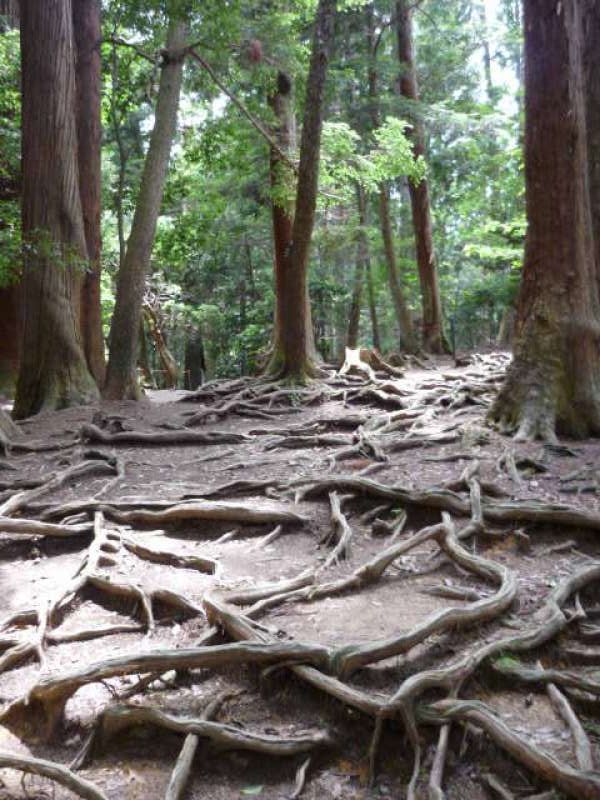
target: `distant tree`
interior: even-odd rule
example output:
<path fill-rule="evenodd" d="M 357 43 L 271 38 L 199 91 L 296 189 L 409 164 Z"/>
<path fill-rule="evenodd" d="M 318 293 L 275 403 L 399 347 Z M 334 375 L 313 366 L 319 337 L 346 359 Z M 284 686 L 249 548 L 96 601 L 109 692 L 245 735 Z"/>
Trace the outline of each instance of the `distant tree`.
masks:
<path fill-rule="evenodd" d="M 389 288 L 400 332 L 400 349 L 409 352 L 416 352 L 419 348 L 409 308 L 401 284 L 395 247 L 390 206 L 390 188 L 387 182 L 381 181 L 378 192 L 379 218 L 386 262 Z M 379 128 L 380 122 L 379 79 L 377 61 L 378 50 L 381 38 L 376 35 L 375 27 L 374 4 L 368 3 L 365 10 L 367 53 L 368 87 L 371 122 L 373 129 Z"/>
<path fill-rule="evenodd" d="M 592 64 L 584 64 L 585 23 L 596 4 L 591 0 L 563 0 L 562 4 L 540 0 L 524 0 L 525 59 L 525 157 L 528 224 L 522 282 L 518 301 L 514 358 L 490 415 L 503 429 L 515 431 L 518 439 L 553 439 L 556 432 L 578 437 L 600 433 L 600 304 L 598 265 L 595 260 L 590 192 L 588 134 L 586 127 L 586 105 L 592 85 L 600 81 L 597 57 Z M 600 45 L 600 31 L 596 25 L 592 34 L 596 50 Z"/>
<path fill-rule="evenodd" d="M 87 366 L 79 324 L 79 309 L 82 270 L 88 260 L 79 187 L 77 152 L 75 61 L 71 0 L 21 0 L 22 113 L 22 233 L 24 245 L 24 326 L 21 362 L 14 408 L 15 418 L 22 418 L 46 409 L 53 409 L 93 400 L 99 393 Z"/>
<path fill-rule="evenodd" d="M 424 350 L 435 353 L 448 352 L 448 346 L 444 339 L 442 307 L 436 257 L 433 240 L 432 219 L 429 188 L 427 178 L 419 181 L 409 181 L 409 187 L 418 271 L 420 283 L 422 311 L 422 341 Z M 402 96 L 415 105 L 420 101 L 414 52 L 412 17 L 412 2 L 408 0 L 399 0 L 396 4 L 396 26 L 400 67 L 399 89 Z M 415 158 L 425 157 L 425 135 L 422 121 L 414 110 L 409 116 L 412 124 L 409 134 L 412 141 Z M 489 47 L 486 51 L 489 57 Z"/>
<path fill-rule="evenodd" d="M 118 274 L 115 306 L 110 333 L 110 350 L 104 394 L 109 400 L 139 399 L 140 390 L 137 374 L 137 364 L 140 324 L 144 291 L 166 179 L 171 149 L 175 136 L 185 53 L 187 26 L 182 20 L 175 18 L 170 22 L 165 49 L 162 54 L 161 71 L 154 125 L 146 158 L 126 252 Z"/>

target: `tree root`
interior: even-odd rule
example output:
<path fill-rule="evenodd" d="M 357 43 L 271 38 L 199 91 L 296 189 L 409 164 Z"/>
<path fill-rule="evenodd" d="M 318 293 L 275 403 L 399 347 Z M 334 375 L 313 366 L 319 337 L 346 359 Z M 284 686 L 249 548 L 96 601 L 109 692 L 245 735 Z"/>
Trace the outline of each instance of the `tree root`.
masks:
<path fill-rule="evenodd" d="M 182 800 L 188 783 L 195 755 L 200 743 L 200 738 L 197 733 L 189 732 L 186 736 L 176 763 L 171 774 L 165 797 L 165 800 Z M 205 721 L 212 721 L 217 716 L 218 712 L 225 701 L 232 696 L 232 693 L 223 693 L 211 701 L 203 712 L 201 719 Z"/>
<path fill-rule="evenodd" d="M 535 774 L 577 800 L 596 800 L 600 795 L 600 774 L 582 771 L 560 763 L 531 744 L 530 740 L 520 736 L 509 729 L 506 724 L 481 702 L 446 699 L 418 709 L 418 720 L 426 724 L 446 724 L 450 721 L 468 722 L 480 728 L 502 749 Z"/>
<path fill-rule="evenodd" d="M 284 661 L 308 663 L 323 667 L 329 663 L 330 655 L 328 648 L 317 645 L 305 645 L 293 642 L 279 643 L 246 643 L 172 650 L 165 649 L 110 659 L 86 666 L 78 670 L 40 679 L 30 690 L 25 698 L 13 702 L 0 716 L 0 723 L 14 732 L 25 741 L 48 740 L 53 736 L 62 718 L 66 702 L 78 689 L 87 684 L 118 676 L 172 670 L 208 668 L 216 668 L 233 664 L 272 664 Z"/>
<path fill-rule="evenodd" d="M 250 751 L 272 756 L 290 756 L 310 752 L 317 748 L 332 745 L 331 735 L 325 731 L 318 731 L 298 737 L 286 737 L 267 734 L 255 733 L 229 725 L 209 721 L 203 718 L 176 717 L 156 709 L 144 706 L 113 705 L 106 708 L 99 718 L 91 747 L 99 746 L 104 747 L 110 738 L 130 727 L 145 725 L 150 725 L 182 734 L 195 736 L 202 739 L 206 739 L 221 750 L 233 749 Z"/>
<path fill-rule="evenodd" d="M 547 683 L 546 690 L 551 702 L 558 714 L 570 729 L 574 744 L 577 763 L 580 770 L 590 772 L 594 770 L 594 765 L 590 740 L 568 700 L 553 683 Z"/>
<path fill-rule="evenodd" d="M 23 756 L 0 750 L 0 768 L 8 768 L 13 769 L 47 778 L 63 786 L 86 800 L 108 800 L 107 796 L 93 784 L 86 780 L 81 778 L 64 766 L 47 760 Z"/>
<path fill-rule="evenodd" d="M 494 595 L 479 600 L 464 607 L 450 607 L 434 614 L 408 632 L 386 640 L 345 647 L 335 654 L 336 671 L 342 676 L 350 674 L 364 665 L 400 654 L 407 651 L 433 634 L 445 630 L 454 629 L 474 623 L 480 623 L 498 616 L 510 607 L 517 594 L 517 584 L 515 575 L 508 569 L 492 561 L 468 552 L 459 543 L 448 515 L 444 515 L 444 524 L 430 534 L 447 554 L 461 566 L 481 576 L 495 581 L 501 586 Z"/>
<path fill-rule="evenodd" d="M 145 446 L 156 445 L 183 445 L 192 444 L 213 445 L 242 443 L 251 441 L 251 437 L 244 434 L 221 431 L 201 432 L 186 430 L 155 433 L 135 431 L 122 431 L 115 433 L 110 433 L 103 430 L 94 425 L 87 424 L 81 427 L 81 440 L 87 442 L 93 442 L 112 445 L 124 444 Z"/>
<path fill-rule="evenodd" d="M 178 522 L 188 520 L 201 520 L 230 521 L 248 524 L 281 523 L 301 524 L 306 522 L 306 518 L 284 505 L 273 502 L 259 504 L 255 502 L 245 504 L 240 502 L 227 502 L 195 500 L 155 511 L 143 509 L 139 509 L 128 511 L 119 511 L 109 506 L 104 507 L 104 512 L 119 523 L 153 524 L 160 524 Z"/>

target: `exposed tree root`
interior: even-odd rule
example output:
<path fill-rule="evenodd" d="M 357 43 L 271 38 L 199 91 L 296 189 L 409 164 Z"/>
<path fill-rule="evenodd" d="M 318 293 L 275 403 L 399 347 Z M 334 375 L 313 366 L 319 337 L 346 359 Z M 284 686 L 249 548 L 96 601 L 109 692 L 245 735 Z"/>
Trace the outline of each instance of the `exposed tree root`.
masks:
<path fill-rule="evenodd" d="M 305 522 L 305 518 L 285 505 L 271 501 L 267 503 L 255 503 L 227 502 L 195 500 L 155 511 L 142 509 L 138 509 L 130 511 L 118 511 L 108 506 L 104 510 L 107 515 L 121 523 L 154 524 L 172 523 L 187 520 L 217 520 L 238 522 L 248 524 L 281 523 L 301 524 Z"/>
<path fill-rule="evenodd" d="M 575 769 L 559 762 L 533 745 L 530 740 L 516 734 L 505 723 L 483 704 L 473 701 L 446 699 L 418 709 L 418 720 L 427 724 L 446 724 L 450 721 L 468 722 L 480 728 L 501 748 L 539 777 L 551 783 L 569 796 L 579 800 L 596 800 L 600 795 L 600 774 Z"/>
<path fill-rule="evenodd" d="M 62 765 L 42 759 L 22 756 L 4 751 L 0 751 L 0 768 L 8 768 L 13 769 L 47 778 L 63 786 L 86 800 L 107 800 L 107 796 L 93 784 L 77 775 Z"/>
<path fill-rule="evenodd" d="M 183 798 L 192 768 L 194 759 L 200 743 L 200 736 L 194 732 L 190 732 L 186 736 L 176 763 L 172 772 L 165 796 L 165 800 L 179 800 Z M 231 694 L 223 693 L 211 701 L 203 712 L 201 719 L 205 721 L 212 721 L 217 715 L 221 707 Z"/>
<path fill-rule="evenodd" d="M 222 431 L 201 432 L 188 430 L 172 431 L 157 433 L 134 431 L 123 431 L 115 433 L 110 433 L 103 430 L 94 425 L 88 424 L 81 427 L 81 441 L 115 445 L 121 444 L 146 446 L 155 445 L 191 445 L 195 444 L 212 445 L 242 443 L 251 440 L 245 434 Z"/>
<path fill-rule="evenodd" d="M 145 653 L 108 659 L 73 671 L 40 679 L 31 689 L 25 698 L 13 702 L 0 716 L 0 723 L 14 732 L 25 741 L 47 740 L 54 734 L 62 718 L 66 702 L 78 689 L 87 684 L 118 676 L 172 670 L 214 668 L 240 663 L 267 664 L 296 661 L 323 666 L 329 662 L 330 654 L 327 648 L 317 645 L 304 645 L 292 642 L 260 644 L 251 642 L 174 650 L 163 649 Z"/>
<path fill-rule="evenodd" d="M 110 738 L 123 730 L 133 726 L 150 725 L 178 733 L 209 740 L 212 744 L 220 749 L 247 750 L 271 756 L 290 756 L 310 752 L 317 748 L 332 745 L 332 738 L 328 732 L 320 731 L 297 737 L 278 736 L 251 732 L 229 725 L 209 721 L 202 718 L 177 717 L 153 708 L 142 706 L 113 705 L 106 708 L 98 720 L 92 747 L 104 747 Z"/>
<path fill-rule="evenodd" d="M 574 742 L 577 763 L 580 770 L 590 772 L 594 770 L 594 765 L 591 744 L 589 739 L 581 723 L 572 708 L 568 700 L 553 683 L 548 683 L 546 689 L 551 702 L 558 714 L 569 728 Z M 600 786 L 600 774 L 598 778 Z"/>

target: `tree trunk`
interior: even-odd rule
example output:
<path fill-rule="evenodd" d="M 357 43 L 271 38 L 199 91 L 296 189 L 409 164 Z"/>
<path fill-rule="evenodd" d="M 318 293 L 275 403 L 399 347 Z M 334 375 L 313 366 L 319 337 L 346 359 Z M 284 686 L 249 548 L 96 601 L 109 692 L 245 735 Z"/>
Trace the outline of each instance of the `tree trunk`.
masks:
<path fill-rule="evenodd" d="M 336 0 L 319 0 L 307 86 L 304 121 L 302 133 L 294 218 L 291 242 L 282 255 L 284 279 L 281 288 L 280 320 L 281 324 L 281 353 L 279 375 L 293 382 L 303 383 L 320 372 L 311 350 L 311 326 L 307 311 L 307 274 L 310 246 L 314 224 L 318 184 L 321 135 L 324 111 L 324 88 L 328 64 L 333 44 L 336 7 Z"/>
<path fill-rule="evenodd" d="M 432 220 L 428 182 L 425 178 L 417 184 L 409 180 L 409 189 L 422 303 L 422 328 L 423 346 L 426 351 L 437 353 L 449 352 L 449 348 L 444 336 L 442 309 L 437 266 L 432 233 Z M 402 96 L 414 103 L 418 103 L 420 99 L 415 64 L 412 25 L 412 7 L 411 0 L 397 0 L 396 9 L 398 52 L 401 69 L 399 85 Z M 422 122 L 416 115 L 412 114 L 412 127 L 408 132 L 412 145 L 415 158 L 425 157 L 425 137 Z"/>
<path fill-rule="evenodd" d="M 147 330 L 154 344 L 155 351 L 159 359 L 164 377 L 162 383 L 162 388 L 176 388 L 179 376 L 179 368 L 175 359 L 169 349 L 164 335 L 162 329 L 157 311 L 149 303 L 143 303 L 143 318 L 147 324 Z"/>
<path fill-rule="evenodd" d="M 369 245 L 366 227 L 367 223 L 367 203 L 364 189 L 358 184 L 356 190 L 359 227 L 357 233 L 356 266 L 355 265 L 354 283 L 349 313 L 346 341 L 346 346 L 351 349 L 358 349 L 361 305 L 363 286 L 368 265 L 369 255 Z"/>
<path fill-rule="evenodd" d="M 83 280 L 81 303 L 81 326 L 85 353 L 89 369 L 99 386 L 103 385 L 105 374 L 105 359 L 102 326 L 100 286 L 101 264 L 101 144 L 102 135 L 101 120 L 101 68 L 100 45 L 101 39 L 100 0 L 73 0 L 73 23 L 77 55 L 76 67 L 78 156 L 81 200 L 89 265 Z"/>
<path fill-rule="evenodd" d="M 376 304 L 371 262 L 369 258 L 366 264 L 367 278 L 367 283 L 369 310 L 371 322 L 373 347 L 381 353 L 381 342 Z"/>
<path fill-rule="evenodd" d="M 21 337 L 22 333 L 21 292 L 18 284 L 0 289 L 0 392 L 5 393 L 12 397 L 19 370 Z"/>
<path fill-rule="evenodd" d="M 285 256 L 291 251 L 293 236 L 294 212 L 292 199 L 287 196 L 296 180 L 290 165 L 283 161 L 276 149 L 270 147 L 270 184 L 273 195 L 272 204 L 272 214 L 274 254 L 275 306 L 274 322 L 273 351 L 267 370 L 274 375 L 280 373 L 283 365 L 283 331 L 284 321 L 282 306 L 286 291 L 286 272 L 289 268 L 289 261 Z M 280 70 L 277 76 L 277 91 L 269 98 L 269 103 L 276 117 L 277 121 L 273 134 L 280 151 L 293 158 L 296 145 L 296 127 L 293 106 L 293 90 L 291 78 Z M 318 360 L 315 344 L 308 284 L 306 284 L 305 302 L 307 349 L 311 360 Z"/>
<path fill-rule="evenodd" d="M 395 251 L 389 205 L 389 188 L 383 184 L 379 191 L 379 216 L 387 267 L 387 272 L 390 291 L 400 331 L 400 350 L 415 354 L 420 349 L 415 335 L 414 328 L 410 311 L 405 300 L 399 277 Z"/>
<path fill-rule="evenodd" d="M 181 20 L 172 20 L 169 27 L 166 50 L 163 57 L 154 126 L 145 162 L 131 230 L 124 259 L 118 274 L 116 300 L 110 335 L 110 351 L 104 395 L 110 400 L 139 399 L 140 391 L 136 371 L 140 319 L 144 290 L 166 178 L 172 143 L 175 138 L 187 27 Z"/>
<path fill-rule="evenodd" d="M 600 6 L 591 0 L 583 0 L 584 14 L 584 49 L 583 53 L 584 77 L 584 83 L 586 95 L 586 111 L 588 146 L 588 169 L 596 267 L 600 276 Z"/>
<path fill-rule="evenodd" d="M 413 353 L 419 350 L 410 313 L 404 297 L 398 272 L 389 207 L 389 187 L 382 183 L 379 188 L 378 198 L 379 204 L 379 218 L 386 260 L 388 281 L 392 299 L 400 332 L 400 349 Z M 377 44 L 378 40 L 375 35 L 374 14 L 374 7 L 371 2 L 366 8 L 367 20 L 368 74 L 368 90 L 371 121 L 373 129 L 379 128 L 380 120 L 378 89 L 378 77 L 376 61 L 377 57 Z"/>
<path fill-rule="evenodd" d="M 67 0 L 24 0 L 21 4 L 22 121 L 22 160 L 23 174 L 22 235 L 25 243 L 23 288 L 24 296 L 24 324 L 21 362 L 14 408 L 14 417 L 23 418 L 41 411 L 95 400 L 99 393 L 87 366 L 79 327 L 79 303 L 81 288 L 81 263 L 86 261 L 87 254 L 79 187 L 75 109 L 75 56 L 71 1 Z"/>
<path fill-rule="evenodd" d="M 517 430 L 518 439 L 542 438 L 553 439 L 555 430 L 578 438 L 600 433 L 600 357 L 597 338 L 600 327 L 600 301 L 591 222 L 584 86 L 582 27 L 583 5 L 579 0 L 563 0 L 561 6 L 541 0 L 524 1 L 526 118 L 525 139 L 526 194 L 528 224 L 522 282 L 518 301 L 514 359 L 490 416 L 506 429 Z"/>
<path fill-rule="evenodd" d="M 206 369 L 204 349 L 202 335 L 200 329 L 194 329 L 190 332 L 186 341 L 185 354 L 185 368 L 186 384 L 185 388 L 193 390 L 203 384 L 205 379 Z"/>

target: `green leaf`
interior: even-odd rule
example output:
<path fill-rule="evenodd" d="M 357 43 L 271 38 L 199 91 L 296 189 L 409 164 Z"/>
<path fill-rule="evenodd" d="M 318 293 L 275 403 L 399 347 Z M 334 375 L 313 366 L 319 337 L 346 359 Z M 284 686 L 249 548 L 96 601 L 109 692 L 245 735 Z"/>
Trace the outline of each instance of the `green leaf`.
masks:
<path fill-rule="evenodd" d="M 241 790 L 241 794 L 248 796 L 255 796 L 260 794 L 264 790 L 264 785 L 256 785 L 254 786 L 248 786 Z"/>

